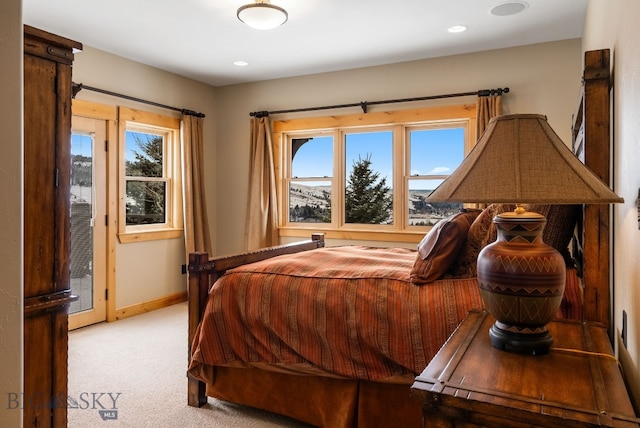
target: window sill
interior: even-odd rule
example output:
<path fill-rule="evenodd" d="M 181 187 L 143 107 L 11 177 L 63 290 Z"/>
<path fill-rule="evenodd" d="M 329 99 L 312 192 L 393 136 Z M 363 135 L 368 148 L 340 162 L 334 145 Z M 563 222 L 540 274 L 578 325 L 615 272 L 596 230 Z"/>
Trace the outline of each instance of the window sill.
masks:
<path fill-rule="evenodd" d="M 279 237 L 298 237 L 308 239 L 312 233 L 317 232 L 324 233 L 326 239 L 346 240 L 369 241 L 377 241 L 407 243 L 419 243 L 426 234 L 428 230 L 420 231 L 390 231 L 332 230 L 310 228 L 288 227 L 279 227 Z"/>
<path fill-rule="evenodd" d="M 179 238 L 183 236 L 183 229 L 163 229 L 159 230 L 151 230 L 131 232 L 119 233 L 118 236 L 119 242 L 124 244 L 127 243 L 141 242 L 157 240 L 162 240 Z"/>

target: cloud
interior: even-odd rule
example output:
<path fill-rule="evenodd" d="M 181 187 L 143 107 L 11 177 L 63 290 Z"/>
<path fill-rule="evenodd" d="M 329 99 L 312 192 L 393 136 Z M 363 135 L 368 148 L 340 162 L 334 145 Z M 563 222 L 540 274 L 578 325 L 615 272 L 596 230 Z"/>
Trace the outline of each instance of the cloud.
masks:
<path fill-rule="evenodd" d="M 441 175 L 448 174 L 451 170 L 451 168 L 447 167 L 436 167 L 429 172 L 428 175 Z"/>

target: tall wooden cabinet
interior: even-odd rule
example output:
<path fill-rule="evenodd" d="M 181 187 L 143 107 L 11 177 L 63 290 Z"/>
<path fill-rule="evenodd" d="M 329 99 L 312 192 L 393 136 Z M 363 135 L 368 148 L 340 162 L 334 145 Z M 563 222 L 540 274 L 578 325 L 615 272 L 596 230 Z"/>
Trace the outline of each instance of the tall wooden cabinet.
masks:
<path fill-rule="evenodd" d="M 65 427 L 67 422 L 68 306 L 76 298 L 71 295 L 69 267 L 70 239 L 70 155 L 71 133 L 71 67 L 74 51 L 82 48 L 81 44 L 25 25 L 24 32 L 24 284 L 24 385 L 23 406 L 25 427 Z"/>

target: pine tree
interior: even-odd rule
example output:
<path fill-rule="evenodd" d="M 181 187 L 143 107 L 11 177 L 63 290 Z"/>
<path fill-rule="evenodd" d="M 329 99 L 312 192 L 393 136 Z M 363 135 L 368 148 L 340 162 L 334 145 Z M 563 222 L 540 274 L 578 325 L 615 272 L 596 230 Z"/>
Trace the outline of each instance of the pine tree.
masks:
<path fill-rule="evenodd" d="M 127 176 L 136 177 L 163 177 L 163 140 L 161 136 L 149 135 L 145 138 L 135 133 L 134 140 L 140 151 L 133 150 L 135 161 L 126 161 L 125 167 Z M 127 183 L 127 196 L 134 200 L 141 214 L 151 215 L 153 217 L 142 220 L 145 223 L 164 223 L 165 187 L 163 182 L 129 180 Z"/>
<path fill-rule="evenodd" d="M 158 136 L 149 135 L 144 138 L 139 134 L 134 134 L 133 138 L 140 151 L 136 150 L 132 151 L 135 158 L 135 162 L 126 161 L 126 174 L 129 176 L 152 177 L 162 177 L 163 153 L 163 141 L 162 137 Z"/>
<path fill-rule="evenodd" d="M 347 223 L 370 224 L 382 224 L 386 223 L 391 219 L 392 205 L 392 196 L 389 188 L 386 184 L 386 177 L 380 178 L 380 173 L 372 171 L 371 166 L 372 162 L 370 153 L 364 160 L 360 156 L 358 161 L 354 161 L 353 167 L 348 180 L 345 195 L 345 220 Z"/>

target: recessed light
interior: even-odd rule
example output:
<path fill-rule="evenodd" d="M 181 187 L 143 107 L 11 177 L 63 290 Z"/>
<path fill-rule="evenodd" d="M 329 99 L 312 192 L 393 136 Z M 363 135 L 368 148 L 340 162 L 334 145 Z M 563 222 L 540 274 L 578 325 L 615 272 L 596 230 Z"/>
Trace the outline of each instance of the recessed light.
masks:
<path fill-rule="evenodd" d="M 448 28 L 448 32 L 453 33 L 458 33 L 463 32 L 467 30 L 467 26 L 463 25 L 455 25 Z"/>
<path fill-rule="evenodd" d="M 247 66 L 248 66 L 248 62 L 240 60 L 232 62 L 236 66 L 242 67 Z"/>
<path fill-rule="evenodd" d="M 508 16 L 517 14 L 525 10 L 529 6 L 527 2 L 521 1 L 509 1 L 496 6 L 490 10 L 490 13 L 495 16 Z"/>

